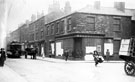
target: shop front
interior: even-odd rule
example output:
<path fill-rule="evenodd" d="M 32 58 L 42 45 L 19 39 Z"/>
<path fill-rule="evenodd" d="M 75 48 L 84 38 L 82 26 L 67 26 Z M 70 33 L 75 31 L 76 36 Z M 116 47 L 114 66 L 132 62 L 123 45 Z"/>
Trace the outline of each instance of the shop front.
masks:
<path fill-rule="evenodd" d="M 67 51 L 68 49 L 70 57 L 72 57 L 72 59 L 87 60 L 93 60 L 92 52 L 93 54 L 94 50 L 97 50 L 101 56 L 102 54 L 103 56 L 103 52 L 104 48 L 103 50 L 104 46 L 103 44 L 104 38 L 103 40 L 104 35 L 98 35 L 82 34 L 72 34 L 74 35 L 63 36 L 58 38 L 57 36 L 56 41 L 56 56 L 62 56 L 62 55 L 66 49 Z"/>

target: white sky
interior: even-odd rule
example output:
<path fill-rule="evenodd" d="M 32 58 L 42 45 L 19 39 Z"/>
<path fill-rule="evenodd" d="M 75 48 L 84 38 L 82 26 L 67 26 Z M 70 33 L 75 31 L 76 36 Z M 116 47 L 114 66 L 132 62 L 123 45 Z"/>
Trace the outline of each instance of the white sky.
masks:
<path fill-rule="evenodd" d="M 7 0 L 8 2 L 8 7 L 11 9 L 10 12 L 8 19 L 7 28 L 8 26 L 8 31 L 12 31 L 16 29 L 18 26 L 20 24 L 24 22 L 25 22 L 26 19 L 30 19 L 32 14 L 37 14 L 37 12 L 41 13 L 43 10 L 46 15 L 48 11 L 47 8 L 48 10 L 48 5 L 52 3 L 53 0 Z M 93 5 L 96 0 L 67 0 L 69 1 L 70 1 L 71 7 L 72 7 L 72 11 L 80 9 L 84 7 L 88 4 L 89 4 Z M 126 8 L 131 8 L 135 9 L 135 0 L 100 0 L 101 2 L 101 6 L 109 7 L 113 7 L 113 2 L 116 1 L 121 1 L 125 2 Z M 64 7 L 64 3 L 66 0 L 58 0 L 60 3 L 62 9 Z"/>

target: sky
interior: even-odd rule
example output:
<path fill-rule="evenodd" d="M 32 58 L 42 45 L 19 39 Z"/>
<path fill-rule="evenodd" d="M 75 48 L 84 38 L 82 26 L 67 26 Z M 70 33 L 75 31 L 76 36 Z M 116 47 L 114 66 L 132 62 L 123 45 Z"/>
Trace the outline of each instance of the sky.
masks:
<path fill-rule="evenodd" d="M 7 0 L 7 8 L 9 13 L 7 23 L 7 29 L 8 27 L 7 31 L 9 32 L 14 30 L 18 28 L 19 25 L 23 24 L 26 20 L 30 20 L 32 14 L 35 14 L 44 12 L 44 14 L 47 14 L 48 10 L 48 7 L 51 3 L 52 5 L 53 0 Z M 61 8 L 63 8 L 65 3 L 65 1 L 70 1 L 71 7 L 73 12 L 74 11 L 78 10 L 84 7 L 89 4 L 89 5 L 93 5 L 95 3 L 93 2 L 98 0 L 58 0 L 60 2 Z M 125 2 L 125 6 L 126 8 L 130 8 L 135 9 L 135 1 L 133 0 L 99 0 L 101 2 L 101 6 L 108 7 L 113 7 L 114 4 L 112 4 L 116 1 L 120 1 Z"/>

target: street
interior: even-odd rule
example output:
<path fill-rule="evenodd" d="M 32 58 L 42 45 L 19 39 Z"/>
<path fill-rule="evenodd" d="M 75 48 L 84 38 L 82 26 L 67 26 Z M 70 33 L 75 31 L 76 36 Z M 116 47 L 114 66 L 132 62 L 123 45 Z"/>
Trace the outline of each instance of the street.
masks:
<path fill-rule="evenodd" d="M 30 59 L 23 59 L 25 58 L 17 59 L 11 59 L 7 58 L 5 65 L 6 64 L 3 68 L 1 66 L 0 69 L 0 73 L 5 68 L 9 67 L 8 70 L 3 71 L 6 72 L 3 74 L 8 74 L 8 78 L 1 79 L 3 78 L 2 73 L 0 76 L 0 82 L 99 82 L 133 82 L 135 81 L 135 77 L 133 76 L 127 76 L 124 71 L 124 63 L 120 62 L 122 63 L 107 62 L 99 64 L 96 68 L 93 62 L 86 62 L 68 61 L 66 63 L 66 61 L 58 59 L 51 61 L 52 58 L 48 58 L 48 60 L 45 59 L 47 58 L 34 60 Z M 13 71 L 12 72 L 8 72 L 11 71 Z M 11 73 L 13 74 L 11 75 L 10 73 Z M 8 80 L 9 78 L 9 81 Z M 12 81 L 11 80 L 12 78 Z M 18 80 L 19 79 L 21 80 Z"/>

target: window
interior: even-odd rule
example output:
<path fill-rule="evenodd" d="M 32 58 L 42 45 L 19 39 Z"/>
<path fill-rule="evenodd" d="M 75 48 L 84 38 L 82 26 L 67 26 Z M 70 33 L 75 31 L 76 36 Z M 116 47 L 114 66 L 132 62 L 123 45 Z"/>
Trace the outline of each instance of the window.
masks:
<path fill-rule="evenodd" d="M 43 34 L 44 36 L 43 31 L 43 30 L 41 30 L 41 39 L 43 39 Z"/>
<path fill-rule="evenodd" d="M 86 20 L 87 26 L 87 30 L 90 31 L 95 31 L 95 17 L 89 16 L 87 16 Z"/>
<path fill-rule="evenodd" d="M 59 25 L 60 27 L 59 22 L 57 22 L 56 25 L 56 34 L 60 33 L 59 32 Z"/>
<path fill-rule="evenodd" d="M 46 34 L 49 35 L 49 24 L 46 29 Z"/>
<path fill-rule="evenodd" d="M 32 40 L 34 40 L 34 34 L 32 34 Z"/>
<path fill-rule="evenodd" d="M 54 24 L 52 24 L 51 27 L 51 33 L 53 36 L 54 32 Z"/>
<path fill-rule="evenodd" d="M 121 30 L 120 19 L 121 18 L 114 18 L 113 23 L 113 27 L 114 31 L 120 31 Z"/>
<path fill-rule="evenodd" d="M 63 33 L 64 31 L 64 20 L 61 21 L 61 26 L 60 33 Z"/>
<path fill-rule="evenodd" d="M 36 40 L 38 40 L 38 31 L 36 34 Z"/>
<path fill-rule="evenodd" d="M 34 34 L 32 34 L 31 33 L 30 38 L 31 41 L 34 40 Z"/>
<path fill-rule="evenodd" d="M 67 23 L 67 31 L 71 31 L 71 18 L 68 18 Z"/>

